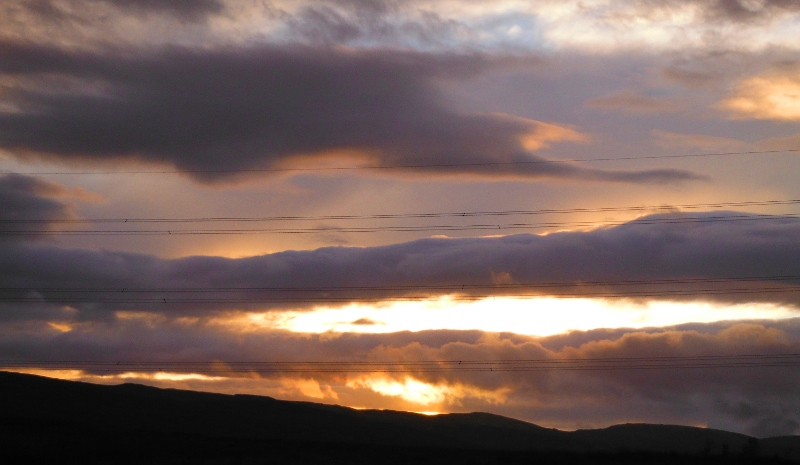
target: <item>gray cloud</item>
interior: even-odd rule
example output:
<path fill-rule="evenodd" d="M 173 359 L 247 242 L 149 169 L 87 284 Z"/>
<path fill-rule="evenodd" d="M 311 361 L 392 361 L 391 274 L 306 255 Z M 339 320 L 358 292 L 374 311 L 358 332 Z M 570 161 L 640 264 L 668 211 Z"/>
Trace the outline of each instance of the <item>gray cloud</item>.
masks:
<path fill-rule="evenodd" d="M 800 7 L 794 0 L 670 0 L 664 1 L 642 0 L 630 0 L 625 2 L 619 2 L 622 8 L 630 6 L 643 8 L 643 13 L 649 10 L 656 11 L 671 10 L 688 6 L 696 6 L 701 14 L 697 19 L 701 22 L 767 23 L 793 13 L 800 11 Z"/>
<path fill-rule="evenodd" d="M 335 304 L 352 300 L 434 296 L 443 294 L 482 295 L 583 295 L 681 300 L 713 300 L 727 302 L 776 302 L 797 306 L 800 256 L 800 222 L 794 218 L 763 218 L 752 215 L 724 213 L 652 215 L 621 226 L 587 232 L 563 232 L 544 236 L 520 235 L 495 238 L 429 239 L 387 246 L 360 248 L 336 247 L 307 251 L 289 251 L 248 258 L 194 257 L 166 260 L 146 255 L 19 244 L 0 248 L 0 281 L 7 290 L 4 299 L 24 298 L 25 293 L 38 292 L 36 302 L 74 306 L 84 318 L 108 318 L 111 311 L 141 309 L 169 316 L 214 312 L 226 309 L 308 307 L 322 303 Z M 24 313 L 26 304 L 6 303 L 7 313 Z M 755 278 L 751 280 L 712 281 L 716 278 Z M 204 289 L 203 293 L 178 291 L 183 288 Z M 775 281 L 766 277 L 791 277 Z M 50 288 L 75 288 L 67 292 Z M 686 282 L 657 282 L 678 279 Z"/>
<path fill-rule="evenodd" d="M 185 18 L 196 18 L 205 16 L 211 14 L 216 14 L 222 12 L 224 8 L 224 3 L 219 0 L 111 0 L 99 0 L 116 6 L 122 8 L 134 10 L 160 12 L 170 13 Z"/>
<path fill-rule="evenodd" d="M 0 201 L 3 205 L 0 209 L 0 228 L 4 233 L 24 231 L 32 229 L 41 230 L 51 230 L 55 221 L 75 218 L 70 206 L 63 202 L 63 197 L 72 194 L 68 189 L 60 185 L 29 176 L 10 174 L 0 176 Z M 23 239 L 27 237 L 16 235 L 1 234 L 0 240 Z M 25 223 L 31 221 L 35 223 Z"/>
<path fill-rule="evenodd" d="M 345 152 L 360 154 L 371 165 L 385 167 L 435 165 L 418 172 L 499 176 L 571 178 L 629 182 L 674 182 L 699 178 L 684 170 L 606 171 L 550 162 L 533 154 L 533 150 L 561 140 L 574 141 L 577 133 L 565 127 L 559 132 L 532 120 L 496 114 L 458 112 L 451 109 L 435 87 L 438 80 L 468 77 L 506 61 L 477 55 L 438 55 L 380 50 L 359 52 L 294 46 L 204 50 L 171 47 L 155 52 L 69 52 L 54 48 L 7 43 L 0 45 L 0 72 L 18 83 L 7 91 L 4 103 L 18 110 L 0 114 L 0 146 L 23 158 L 34 155 L 63 160 L 101 161 L 115 159 L 132 159 L 174 165 L 199 180 L 209 181 L 232 178 L 252 170 L 277 168 L 301 157 L 337 159 Z"/>
<path fill-rule="evenodd" d="M 738 21 L 748 21 L 770 19 L 779 16 L 800 11 L 800 6 L 797 1 L 787 0 L 770 0 L 758 1 L 736 0 L 715 0 L 710 3 L 709 13 L 714 17 L 718 17 Z"/>
<path fill-rule="evenodd" d="M 285 26 L 289 31 L 290 36 L 301 41 L 313 43 L 394 43 L 426 47 L 441 46 L 459 34 L 466 36 L 474 33 L 467 25 L 451 18 L 445 18 L 433 11 L 428 10 L 408 11 L 411 9 L 401 7 L 398 2 L 357 2 L 323 2 L 319 4 L 312 3 L 303 7 L 287 18 Z M 402 10 L 405 14 L 399 14 Z"/>
<path fill-rule="evenodd" d="M 224 2 L 219 0 L 88 0 L 78 1 L 72 0 L 58 2 L 51 0 L 29 0 L 18 3 L 18 8 L 42 20 L 49 21 L 62 21 L 70 19 L 79 23 L 87 19 L 97 5 L 110 5 L 124 11 L 140 14 L 166 14 L 185 20 L 197 21 L 222 12 L 225 7 Z"/>

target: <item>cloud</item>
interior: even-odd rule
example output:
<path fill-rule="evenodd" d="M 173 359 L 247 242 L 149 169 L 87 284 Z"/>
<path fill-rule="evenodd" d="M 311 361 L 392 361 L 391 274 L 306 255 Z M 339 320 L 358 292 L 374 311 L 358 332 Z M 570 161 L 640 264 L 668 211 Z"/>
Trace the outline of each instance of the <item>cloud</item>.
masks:
<path fill-rule="evenodd" d="M 710 4 L 707 9 L 709 16 L 723 19 L 743 22 L 750 21 L 762 21 L 772 19 L 800 11 L 800 5 L 796 2 L 789 0 L 714 0 L 710 2 L 706 1 L 700 3 Z"/>
<path fill-rule="evenodd" d="M 759 142 L 759 146 L 769 150 L 792 150 L 794 151 L 800 148 L 800 133 L 784 137 L 778 137 L 766 139 Z"/>
<path fill-rule="evenodd" d="M 95 367 L 63 374 L 74 378 L 106 382 L 134 381 L 166 386 L 229 392 L 270 394 L 293 399 L 333 402 L 360 407 L 444 411 L 490 411 L 560 428 L 597 427 L 623 422 L 699 424 L 759 435 L 796 434 L 800 410 L 795 393 L 799 375 L 794 366 L 768 366 L 732 367 L 713 360 L 708 368 L 506 371 L 468 371 L 451 364 L 430 370 L 420 369 L 419 362 L 448 360 L 463 361 L 534 360 L 559 361 L 589 359 L 588 368 L 628 358 L 729 356 L 798 353 L 800 320 L 741 324 L 735 322 L 633 331 L 623 330 L 605 334 L 576 332 L 553 338 L 534 338 L 510 334 L 446 331 L 365 335 L 290 334 L 278 331 L 249 334 L 232 333 L 198 322 L 175 322 L 153 326 L 141 320 L 79 324 L 70 332 L 38 330 L 21 333 L 0 325 L 0 344 L 5 360 L 92 360 L 100 362 L 162 362 L 162 374 L 151 371 L 110 376 L 127 370 L 114 367 Z M 309 369 L 293 373 L 250 365 L 248 361 L 269 362 L 370 362 L 370 367 L 349 366 L 349 371 L 327 372 Z M 200 362 L 190 366 L 173 365 L 169 362 Z M 60 369 L 81 369 L 66 363 Z M 393 373 L 380 372 L 388 368 L 401 371 Z"/>
<path fill-rule="evenodd" d="M 24 0 L 15 5 L 18 15 L 25 13 L 46 21 L 57 22 L 70 19 L 75 20 L 87 19 L 93 10 L 97 10 L 105 6 L 111 6 L 120 10 L 140 14 L 164 14 L 174 16 L 182 20 L 198 21 L 212 15 L 221 13 L 224 9 L 224 2 L 219 0 L 86 0 L 82 1 L 70 0 L 55 1 L 51 0 Z"/>
<path fill-rule="evenodd" d="M 586 50 L 591 53 L 623 50 L 636 53 L 644 47 L 656 50 L 684 53 L 693 50 L 707 50 L 752 51 L 768 49 L 775 45 L 796 50 L 793 32 L 800 9 L 793 0 L 669 0 L 663 1 L 639 0 L 583 2 L 573 0 L 561 2 L 535 2 L 533 6 L 537 21 L 537 26 L 550 45 L 557 48 Z"/>
<path fill-rule="evenodd" d="M 768 23 L 793 14 L 800 11 L 800 6 L 791 0 L 673 0 L 654 2 L 647 0 L 631 0 L 623 3 L 619 10 L 636 9 L 652 19 L 658 18 L 660 19 L 669 18 L 677 22 L 686 17 L 687 13 L 691 13 L 690 17 L 695 21 L 717 23 L 722 22 L 745 23 Z"/>
<path fill-rule="evenodd" d="M 281 42 L 287 40 L 315 44 L 344 44 L 360 47 L 382 46 L 423 49 L 532 51 L 572 48 L 637 50 L 644 44 L 662 49 L 682 50 L 721 46 L 736 48 L 763 49 L 766 44 L 780 44 L 794 49 L 792 20 L 799 10 L 793 0 L 693 0 L 594 2 L 564 1 L 506 2 L 488 7 L 465 0 L 446 2 L 410 1 L 329 1 L 307 0 L 293 1 L 229 0 L 85 0 L 28 0 L 0 5 L 0 35 L 45 43 L 67 43 L 79 47 L 112 43 L 143 44 L 191 43 L 212 46 L 226 43 Z M 754 41 L 753 31 L 762 36 Z"/>
<path fill-rule="evenodd" d="M 665 97 L 657 97 L 645 95 L 632 91 L 624 91 L 609 96 L 594 98 L 586 101 L 585 105 L 589 107 L 596 108 L 616 110 L 621 110 L 632 113 L 674 112 L 679 110 L 683 107 L 672 99 Z"/>
<path fill-rule="evenodd" d="M 108 0 L 98 0 L 107 3 L 112 4 L 117 7 L 136 11 L 153 12 L 162 12 L 176 15 L 182 18 L 193 19 L 201 18 L 211 14 L 217 14 L 223 11 L 224 7 L 224 2 L 217 0 Z"/>
<path fill-rule="evenodd" d="M 712 136 L 701 134 L 685 134 L 659 130 L 653 130 L 649 132 L 655 139 L 658 146 L 668 149 L 683 149 L 688 148 L 701 150 L 705 152 L 720 151 L 738 151 L 752 149 L 752 146 L 745 142 L 736 139 Z"/>
<path fill-rule="evenodd" d="M 9 232 L 27 231 L 32 229 L 49 231 L 57 228 L 55 222 L 76 218 L 70 205 L 63 202 L 64 198 L 75 197 L 86 199 L 94 198 L 81 189 L 70 189 L 62 185 L 46 181 L 33 177 L 14 174 L 0 175 L 0 225 L 4 235 L 0 236 L 3 240 L 27 238 L 17 234 L 8 236 Z"/>
<path fill-rule="evenodd" d="M 701 71 L 688 69 L 678 66 L 666 66 L 661 72 L 661 76 L 667 81 L 680 84 L 693 89 L 702 88 L 707 86 L 720 78 L 711 72 L 705 70 Z"/>
<path fill-rule="evenodd" d="M 532 178 L 566 178 L 629 182 L 672 182 L 698 178 L 683 170 L 606 171 L 547 161 L 530 151 L 552 141 L 580 139 L 575 129 L 561 128 L 522 118 L 483 113 L 463 113 L 451 110 L 435 87 L 438 80 L 469 77 L 491 66 L 503 66 L 503 60 L 476 55 L 437 55 L 379 50 L 360 52 L 331 48 L 312 48 L 295 46 L 205 50 L 172 47 L 155 52 L 119 53 L 68 52 L 53 48 L 7 43 L 0 46 L 0 72 L 24 83 L 8 91 L 5 103 L 18 109 L 0 114 L 0 146 L 22 158 L 34 156 L 85 162 L 131 159 L 172 165 L 201 181 L 218 181 L 246 174 L 255 175 L 252 170 L 283 168 L 304 159 L 337 159 L 344 153 L 360 157 L 367 165 L 383 167 L 423 166 L 413 172 Z M 57 77 L 70 85 L 31 85 L 33 77 Z"/>
<path fill-rule="evenodd" d="M 19 298 L 36 291 L 39 303 L 76 309 L 82 319 L 111 319 L 119 311 L 145 311 L 168 318 L 247 309 L 299 309 L 364 300 L 377 301 L 405 296 L 476 295 L 600 295 L 623 298 L 741 302 L 769 302 L 800 306 L 796 290 L 800 259 L 800 221 L 790 217 L 764 217 L 748 214 L 716 212 L 651 215 L 619 226 L 584 232 L 565 232 L 539 236 L 526 234 L 492 238 L 428 239 L 380 247 L 334 247 L 308 251 L 289 251 L 241 259 L 202 256 L 168 260 L 141 254 L 61 248 L 19 243 L 0 247 L 0 279 L 8 289 L 4 298 Z M 28 304 L 8 304 L 5 313 L 24 315 Z M 206 289 L 202 294 L 183 292 L 179 289 Z M 614 283 L 632 281 L 628 286 Z M 56 288 L 75 288 L 67 292 Z"/>
<path fill-rule="evenodd" d="M 371 2 L 357 1 L 353 2 L 339 1 L 304 4 L 287 18 L 285 25 L 293 39 L 312 43 L 389 43 L 419 46 L 426 48 L 441 46 L 459 36 L 469 36 L 474 33 L 468 25 L 456 19 L 443 17 L 434 10 L 408 4 L 403 5 L 399 2 Z"/>
<path fill-rule="evenodd" d="M 800 121 L 800 80 L 796 76 L 796 72 L 776 74 L 772 73 L 765 75 L 747 78 L 738 82 L 730 96 L 721 101 L 717 106 L 731 115 L 735 119 L 753 119 L 787 121 Z"/>

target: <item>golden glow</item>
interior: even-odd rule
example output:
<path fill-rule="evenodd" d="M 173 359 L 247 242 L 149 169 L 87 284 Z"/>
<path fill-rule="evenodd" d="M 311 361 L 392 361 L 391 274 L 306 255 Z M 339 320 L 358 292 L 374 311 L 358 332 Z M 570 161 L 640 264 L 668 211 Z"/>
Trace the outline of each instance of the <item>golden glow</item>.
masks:
<path fill-rule="evenodd" d="M 226 379 L 224 377 L 210 376 L 194 373 L 173 373 L 167 372 L 145 373 L 129 373 L 131 372 L 117 375 L 118 378 L 127 380 L 130 379 L 151 379 L 161 381 L 183 381 L 192 380 L 213 381 Z"/>
<path fill-rule="evenodd" d="M 390 379 L 371 377 L 365 377 L 355 380 L 348 380 L 347 386 L 353 388 L 366 388 L 385 396 L 392 397 L 398 397 L 408 402 L 424 406 L 435 405 L 457 404 L 464 398 L 477 398 L 491 404 L 496 404 L 504 402 L 509 390 L 505 388 L 497 391 L 490 391 L 460 384 L 431 384 L 408 377 L 401 381 Z M 418 413 L 431 414 L 431 411 Z"/>
<path fill-rule="evenodd" d="M 444 329 L 457 330 L 480 330 L 492 332 L 511 332 L 524 335 L 547 336 L 575 330 L 589 330 L 601 328 L 638 328 L 671 326 L 687 323 L 706 323 L 733 320 L 784 319 L 799 316 L 795 310 L 774 304 L 752 303 L 734 305 L 702 302 L 636 301 L 546 297 L 534 298 L 497 297 L 474 301 L 457 301 L 449 296 L 433 300 L 393 302 L 376 305 L 351 304 L 345 307 L 329 308 L 323 307 L 307 312 L 297 311 L 247 314 L 226 322 L 229 327 L 241 331 L 254 331 L 268 329 L 284 329 L 296 332 L 315 333 L 333 332 L 382 333 Z"/>
<path fill-rule="evenodd" d="M 148 327 L 153 328 L 160 324 L 164 323 L 168 320 L 166 317 L 157 313 L 145 312 L 121 311 L 116 311 L 115 316 L 121 320 L 134 320 L 139 321 L 147 325 Z"/>
<path fill-rule="evenodd" d="M 41 376 L 58 379 L 74 381 L 82 381 L 86 379 L 86 374 L 83 370 L 65 369 L 50 369 L 28 368 L 15 368 L 17 367 L 9 368 L 3 367 L 2 369 L 5 371 Z"/>
<path fill-rule="evenodd" d="M 739 83 L 734 94 L 731 98 L 722 101 L 719 105 L 722 109 L 728 110 L 734 117 L 739 118 L 770 119 L 775 120 L 796 121 L 800 120 L 800 81 L 786 76 L 777 76 L 773 77 L 758 77 L 747 79 Z"/>
<path fill-rule="evenodd" d="M 151 372 L 147 373 L 137 372 L 127 372 L 115 374 L 103 375 L 88 373 L 82 370 L 72 369 L 52 369 L 30 368 L 2 368 L 3 370 L 20 373 L 30 374 L 65 380 L 104 383 L 132 380 L 178 381 L 218 381 L 228 379 L 224 377 L 210 376 L 194 373 Z"/>
<path fill-rule="evenodd" d="M 49 322 L 46 324 L 52 328 L 58 331 L 63 333 L 72 331 L 72 326 L 65 323 Z"/>
<path fill-rule="evenodd" d="M 368 379 L 352 383 L 351 387 L 361 386 L 366 387 L 374 391 L 386 396 L 400 397 L 408 401 L 423 405 L 438 404 L 443 402 L 450 393 L 450 390 L 444 386 L 436 386 L 418 381 L 408 378 L 402 383 L 396 381 L 366 378 Z"/>
<path fill-rule="evenodd" d="M 404 410 L 426 415 L 437 415 L 445 411 L 448 405 L 458 405 L 464 399 L 478 399 L 488 404 L 495 405 L 505 402 L 510 389 L 504 388 L 493 391 L 460 384 L 431 384 L 408 377 L 401 381 L 388 379 L 380 375 L 361 375 L 339 384 L 328 384 L 312 378 L 300 378 L 282 377 L 278 378 L 209 376 L 195 373 L 174 373 L 162 372 L 136 373 L 130 372 L 106 375 L 91 374 L 82 370 L 23 368 L 0 368 L 6 371 L 30 374 L 65 380 L 88 382 L 99 384 L 118 384 L 131 381 L 163 388 L 192 389 L 223 393 L 245 393 L 270 396 L 290 400 L 301 400 L 350 405 L 357 409 L 374 408 L 386 408 L 386 400 L 381 401 L 365 399 L 364 389 L 385 397 L 395 398 L 396 402 L 389 401 L 391 408 Z M 353 405 L 366 401 L 369 406 Z M 415 410 L 414 405 L 425 407 Z"/>
<path fill-rule="evenodd" d="M 508 119 L 518 120 L 533 126 L 531 131 L 521 137 L 520 142 L 526 150 L 533 151 L 548 147 L 552 142 L 570 142 L 585 143 L 589 141 L 589 136 L 581 133 L 570 127 L 540 122 L 533 120 L 506 115 L 501 116 Z"/>
<path fill-rule="evenodd" d="M 303 397 L 315 399 L 325 399 L 338 400 L 338 395 L 330 385 L 321 386 L 317 380 L 311 379 L 302 379 L 280 378 L 281 387 L 279 392 L 282 396 L 297 397 L 298 394 Z"/>

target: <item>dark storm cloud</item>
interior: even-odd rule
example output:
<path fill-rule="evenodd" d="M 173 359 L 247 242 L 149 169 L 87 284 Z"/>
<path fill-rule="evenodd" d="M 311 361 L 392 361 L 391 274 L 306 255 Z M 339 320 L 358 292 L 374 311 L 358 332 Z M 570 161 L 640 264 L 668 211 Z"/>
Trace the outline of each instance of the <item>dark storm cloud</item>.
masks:
<path fill-rule="evenodd" d="M 289 251 L 248 258 L 194 257 L 166 260 L 147 255 L 18 244 L 0 247 L 0 281 L 5 290 L 6 312 L 24 313 L 26 304 L 13 302 L 35 292 L 37 304 L 70 305 L 79 310 L 81 318 L 106 318 L 116 310 L 148 310 L 168 317 L 236 309 L 307 308 L 315 305 L 345 303 L 352 300 L 438 296 L 446 293 L 468 296 L 496 295 L 552 295 L 711 300 L 727 302 L 775 302 L 799 306 L 800 260 L 800 220 L 789 218 L 712 213 L 649 216 L 621 226 L 593 231 L 467 239 L 429 239 L 387 246 L 359 248 L 336 247 L 307 251 Z M 689 280 L 685 282 L 657 282 L 661 280 Z"/>
<path fill-rule="evenodd" d="M 304 156 L 338 159 L 342 153 L 358 153 L 370 166 L 391 167 L 437 165 L 421 170 L 439 174 L 569 178 L 632 182 L 673 182 L 699 178 L 683 170 L 606 171 L 548 162 L 532 151 L 558 141 L 575 141 L 579 132 L 508 115 L 463 113 L 452 110 L 437 90 L 438 80 L 470 77 L 492 66 L 502 66 L 507 60 L 474 55 L 438 55 L 380 50 L 356 52 L 335 48 L 313 48 L 296 46 L 206 50 L 171 47 L 155 52 L 68 52 L 59 49 L 14 43 L 0 44 L 0 73 L 16 82 L 7 88 L 3 103 L 17 110 L 0 114 L 0 146 L 21 157 L 44 156 L 60 160 L 103 161 L 124 158 L 171 164 L 203 181 L 226 179 L 250 170 L 277 168 Z"/>
<path fill-rule="evenodd" d="M 20 239 L 24 236 L 5 234 L 9 232 L 29 230 L 31 229 L 44 230 L 50 230 L 54 221 L 71 219 L 75 217 L 69 205 L 63 202 L 63 198 L 74 194 L 63 186 L 28 176 L 9 174 L 0 176 L 0 232 L 0 240 Z"/>
<path fill-rule="evenodd" d="M 7 324 L 0 325 L 0 347 L 5 361 L 46 360 L 91 360 L 101 362 L 162 362 L 167 372 L 194 372 L 264 383 L 277 379 L 315 382 L 338 391 L 338 403 L 362 406 L 367 384 L 354 391 L 352 382 L 373 376 L 403 383 L 408 378 L 451 389 L 443 406 L 432 407 L 458 411 L 479 410 L 511 415 L 540 424 L 566 426 L 599 426 L 628 421 L 663 423 L 701 424 L 759 435 L 795 434 L 800 417 L 796 388 L 800 375 L 794 366 L 731 367 L 719 362 L 717 367 L 648 369 L 512 371 L 475 372 L 443 367 L 435 370 L 421 370 L 416 362 L 442 360 L 593 360 L 588 367 L 625 358 L 727 356 L 798 353 L 800 346 L 796 336 L 798 320 L 757 323 L 719 323 L 683 328 L 624 330 L 600 338 L 576 332 L 560 337 L 559 349 L 550 348 L 552 339 L 477 332 L 433 331 L 359 335 L 295 334 L 279 331 L 240 332 L 211 324 L 176 322 L 154 325 L 147 321 L 134 319 L 112 323 L 82 323 L 63 333 L 49 327 L 23 332 L 7 330 Z M 382 368 L 405 369 L 398 373 L 374 373 L 351 365 L 349 373 L 272 371 L 244 363 L 236 367 L 247 372 L 225 371 L 226 362 L 370 362 L 376 372 Z M 383 397 L 378 405 L 413 409 L 421 407 Z M 89 373 L 104 374 L 121 371 L 109 366 L 88 368 Z M 193 388 L 218 389 L 213 381 Z M 193 362 L 192 367 L 173 365 L 169 362 Z"/>

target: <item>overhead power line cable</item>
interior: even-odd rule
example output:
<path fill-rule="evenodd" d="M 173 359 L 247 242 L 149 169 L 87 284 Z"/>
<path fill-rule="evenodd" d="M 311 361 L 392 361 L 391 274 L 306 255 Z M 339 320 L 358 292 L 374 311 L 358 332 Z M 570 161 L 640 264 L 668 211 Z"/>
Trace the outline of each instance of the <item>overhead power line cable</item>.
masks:
<path fill-rule="evenodd" d="M 427 285 L 421 284 L 378 286 L 319 286 L 297 287 L 272 286 L 196 287 L 17 287 L 10 286 L 0 287 L 0 292 L 66 292 L 131 293 L 206 293 L 260 291 L 265 292 L 325 292 L 348 291 L 397 291 L 420 290 L 439 290 L 452 291 L 480 289 L 551 288 L 574 286 L 586 287 L 609 286 L 627 286 L 723 283 L 734 282 L 775 282 L 800 280 L 800 275 L 763 275 L 761 276 L 699 277 L 629 280 L 588 280 L 484 284 L 478 283 L 470 283 L 443 285 Z"/>
<path fill-rule="evenodd" d="M 415 295 L 373 296 L 354 295 L 346 296 L 269 296 L 240 298 L 226 297 L 206 298 L 176 297 L 172 296 L 142 297 L 108 297 L 86 296 L 82 297 L 40 296 L 31 297 L 21 296 L 8 296 L 0 297 L 0 303 L 44 303 L 49 302 L 78 304 L 82 303 L 129 304 L 153 304 L 157 305 L 176 304 L 258 304 L 281 303 L 331 303 L 429 301 L 437 295 Z M 448 295 L 449 299 L 455 301 L 476 301 L 494 297 L 524 298 L 549 297 L 574 298 L 626 298 L 687 296 L 688 297 L 718 295 L 726 296 L 733 295 L 794 294 L 800 292 L 800 286 L 780 287 L 676 289 L 660 290 L 609 291 L 585 290 L 568 291 L 552 290 L 542 294 L 526 293 L 477 293 Z"/>
<path fill-rule="evenodd" d="M 800 366 L 800 353 L 781 353 L 775 354 L 706 355 L 688 356 L 634 357 L 526 359 L 468 360 L 382 361 L 218 361 L 109 361 L 87 360 L 0 360 L 0 367 L 7 369 L 35 368 L 42 369 L 77 369 L 111 373 L 139 372 L 148 373 L 164 371 L 222 374 L 250 373 L 281 374 L 299 373 L 304 374 L 388 373 L 505 372 L 566 371 L 651 370 L 658 369 L 769 368 L 781 367 L 794 368 Z"/>
<path fill-rule="evenodd" d="M 245 229 L 241 228 L 211 229 L 139 229 L 99 230 L 52 230 L 48 229 L 24 230 L 0 230 L 0 236 L 133 236 L 234 235 L 275 234 L 356 233 L 395 232 L 431 232 L 476 231 L 532 230 L 567 228 L 586 228 L 606 226 L 640 226 L 644 225 L 725 222 L 782 221 L 800 218 L 799 214 L 769 215 L 749 215 L 728 215 L 695 217 L 687 216 L 648 217 L 632 220 L 600 222 L 590 221 L 523 223 L 489 223 L 457 225 L 416 225 L 347 227 L 325 226 L 302 228 L 259 228 Z"/>
<path fill-rule="evenodd" d="M 68 303 L 77 304 L 81 303 L 134 304 L 250 304 L 285 303 L 331 303 L 428 301 L 433 297 L 429 295 L 412 295 L 393 297 L 367 297 L 361 296 L 339 297 L 285 297 L 226 299 L 156 298 L 146 299 L 142 298 L 134 299 L 61 298 L 52 300 L 59 303 Z M 681 291 L 677 290 L 645 292 L 547 292 L 546 297 L 575 298 L 626 298 L 649 297 L 689 296 L 712 295 L 732 295 L 794 293 L 800 292 L 800 287 L 792 288 L 730 289 L 705 289 Z M 495 294 L 480 294 L 476 295 L 467 295 L 451 296 L 449 300 L 458 301 L 475 301 L 502 296 Z M 0 298 L 0 302 L 9 303 L 42 303 L 46 301 L 41 298 Z M 545 296 L 541 294 L 508 294 L 501 297 L 526 298 L 533 298 Z"/>
<path fill-rule="evenodd" d="M 193 223 L 216 222 L 259 222 L 304 221 L 363 220 L 444 218 L 459 218 L 564 214 L 622 212 L 673 212 L 677 209 L 713 209 L 743 207 L 800 205 L 800 199 L 789 199 L 787 200 L 772 200 L 664 205 L 583 208 L 553 209 L 507 210 L 413 213 L 388 213 L 357 215 L 277 216 L 233 217 L 154 218 L 113 218 L 37 219 L 0 219 L 0 225 L 5 224 L 94 224 L 117 223 L 131 224 L 142 223 Z"/>
<path fill-rule="evenodd" d="M 200 169 L 140 170 L 116 170 L 94 171 L 46 171 L 30 172 L 0 171 L 3 174 L 38 175 L 103 175 L 126 174 L 179 174 L 250 173 L 258 172 L 267 173 L 339 171 L 374 170 L 444 169 L 449 168 L 469 168 L 515 166 L 556 164 L 654 160 L 755 155 L 790 153 L 800 152 L 800 149 L 793 149 L 705 153 L 666 155 L 658 155 L 615 157 L 587 158 L 555 159 L 544 159 L 504 162 L 441 163 L 423 164 L 380 165 L 344 166 L 305 168 L 299 167 L 289 168 Z"/>

